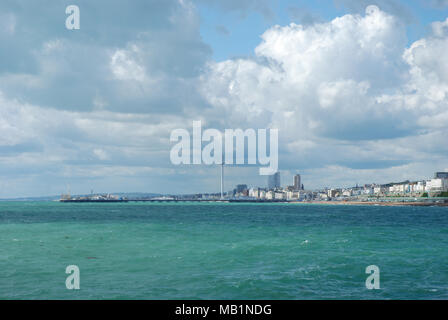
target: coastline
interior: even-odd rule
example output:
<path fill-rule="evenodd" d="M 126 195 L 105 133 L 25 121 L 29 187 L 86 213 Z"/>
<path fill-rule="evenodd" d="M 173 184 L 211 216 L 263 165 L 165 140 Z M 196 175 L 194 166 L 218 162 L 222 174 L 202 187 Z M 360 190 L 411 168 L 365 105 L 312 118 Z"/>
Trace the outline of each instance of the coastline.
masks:
<path fill-rule="evenodd" d="M 392 201 L 388 202 L 374 201 L 306 201 L 302 202 L 294 202 L 297 203 L 320 204 L 337 205 L 363 205 L 386 206 L 417 206 L 424 207 L 433 206 L 448 207 L 448 203 L 442 202 L 436 203 L 438 202 L 415 202 L 417 201 L 410 202 L 406 202 Z"/>

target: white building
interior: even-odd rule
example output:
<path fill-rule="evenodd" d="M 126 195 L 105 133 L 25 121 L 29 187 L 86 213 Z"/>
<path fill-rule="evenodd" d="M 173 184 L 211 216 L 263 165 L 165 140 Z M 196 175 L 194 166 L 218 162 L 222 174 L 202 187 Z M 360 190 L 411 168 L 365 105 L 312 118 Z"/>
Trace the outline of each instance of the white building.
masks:
<path fill-rule="evenodd" d="M 307 194 L 303 191 L 288 191 L 286 194 L 287 201 L 288 200 L 303 200 L 305 198 L 305 194 Z"/>
<path fill-rule="evenodd" d="M 432 179 L 427 181 L 426 186 L 426 190 L 432 192 L 439 192 L 448 191 L 448 179 L 444 179 L 436 178 L 437 179 Z"/>
<path fill-rule="evenodd" d="M 286 194 L 282 192 L 275 192 L 275 199 L 278 200 L 286 200 Z"/>
<path fill-rule="evenodd" d="M 275 195 L 274 191 L 270 190 L 271 191 L 266 192 L 266 198 L 267 200 L 271 200 L 275 198 Z"/>
<path fill-rule="evenodd" d="M 328 200 L 329 196 L 328 198 L 328 194 L 324 193 L 319 193 L 318 195 L 319 199 L 324 200 Z"/>
<path fill-rule="evenodd" d="M 412 191 L 417 192 L 423 192 L 425 191 L 425 187 L 426 185 L 425 181 L 418 181 L 416 185 L 414 185 L 414 190 Z"/>
<path fill-rule="evenodd" d="M 394 194 L 400 194 L 404 193 L 406 188 L 404 187 L 407 185 L 403 184 L 397 184 L 390 187 L 389 188 L 389 193 Z"/>
<path fill-rule="evenodd" d="M 389 191 L 387 187 L 381 186 L 375 186 L 374 189 L 374 194 L 383 194 L 388 192 Z"/>
<path fill-rule="evenodd" d="M 259 198 L 260 196 L 260 190 L 257 188 L 251 188 L 249 191 L 249 195 L 250 197 Z"/>
<path fill-rule="evenodd" d="M 338 193 L 338 190 L 334 189 L 331 189 L 327 191 L 327 196 L 330 198 L 336 197 Z"/>

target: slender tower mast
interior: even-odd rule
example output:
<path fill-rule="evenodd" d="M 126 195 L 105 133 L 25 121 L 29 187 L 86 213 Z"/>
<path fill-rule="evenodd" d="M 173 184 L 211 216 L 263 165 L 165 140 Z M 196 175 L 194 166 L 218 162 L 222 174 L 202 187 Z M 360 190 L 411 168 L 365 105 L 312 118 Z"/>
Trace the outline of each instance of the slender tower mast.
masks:
<path fill-rule="evenodd" d="M 221 168 L 221 201 L 224 197 L 223 198 L 224 183 L 224 157 L 222 157 Z"/>

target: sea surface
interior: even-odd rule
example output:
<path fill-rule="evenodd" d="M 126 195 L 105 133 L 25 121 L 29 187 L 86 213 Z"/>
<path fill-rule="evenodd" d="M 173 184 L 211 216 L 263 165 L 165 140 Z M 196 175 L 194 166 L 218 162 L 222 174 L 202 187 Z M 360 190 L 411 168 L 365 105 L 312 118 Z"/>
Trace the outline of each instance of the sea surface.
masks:
<path fill-rule="evenodd" d="M 17 202 L 0 202 L 0 299 L 448 299 L 448 207 L 399 207 L 297 204 L 153 203 L 97 203 Z M 380 290 L 366 290 L 366 268 L 371 264 L 380 268 Z M 68 265 L 77 265 L 80 270 L 80 290 L 67 290 L 65 282 L 68 276 L 65 272 Z"/>

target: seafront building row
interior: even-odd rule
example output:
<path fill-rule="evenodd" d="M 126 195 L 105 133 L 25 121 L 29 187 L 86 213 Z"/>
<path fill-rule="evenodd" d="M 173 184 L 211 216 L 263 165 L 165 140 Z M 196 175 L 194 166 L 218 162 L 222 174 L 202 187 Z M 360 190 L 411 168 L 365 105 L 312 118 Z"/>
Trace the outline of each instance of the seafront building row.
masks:
<path fill-rule="evenodd" d="M 244 184 L 239 185 L 233 190 L 225 194 L 228 198 L 249 199 L 253 199 L 270 201 L 274 200 L 283 201 L 332 200 L 339 200 L 372 197 L 432 197 L 439 196 L 448 197 L 448 172 L 436 172 L 433 179 L 417 181 L 408 181 L 384 184 L 369 184 L 347 188 L 325 188 L 321 190 L 305 190 L 301 180 L 300 175 L 295 175 L 293 179 L 293 186 L 280 187 L 280 173 L 279 172 L 268 178 L 268 188 L 249 188 Z"/>
<path fill-rule="evenodd" d="M 347 188 L 326 188 L 319 190 L 306 190 L 302 182 L 301 176 L 297 173 L 293 178 L 293 185 L 285 187 L 281 187 L 280 175 L 280 171 L 268 177 L 268 186 L 265 188 L 254 187 L 250 188 L 245 184 L 239 184 L 232 191 L 218 193 L 181 195 L 168 195 L 153 197 L 136 197 L 128 198 L 109 194 L 103 195 L 99 195 L 91 193 L 90 195 L 73 197 L 68 193 L 61 196 L 60 202 L 116 202 L 139 201 L 220 201 L 224 200 L 245 201 L 264 201 L 268 202 L 275 201 L 358 201 L 368 201 L 386 199 L 396 199 L 401 198 L 418 200 L 417 198 L 429 200 L 429 198 L 437 198 L 437 201 L 444 197 L 448 203 L 448 172 L 436 172 L 433 178 L 428 180 L 414 181 L 407 181 L 395 183 L 381 184 L 368 184 Z"/>

